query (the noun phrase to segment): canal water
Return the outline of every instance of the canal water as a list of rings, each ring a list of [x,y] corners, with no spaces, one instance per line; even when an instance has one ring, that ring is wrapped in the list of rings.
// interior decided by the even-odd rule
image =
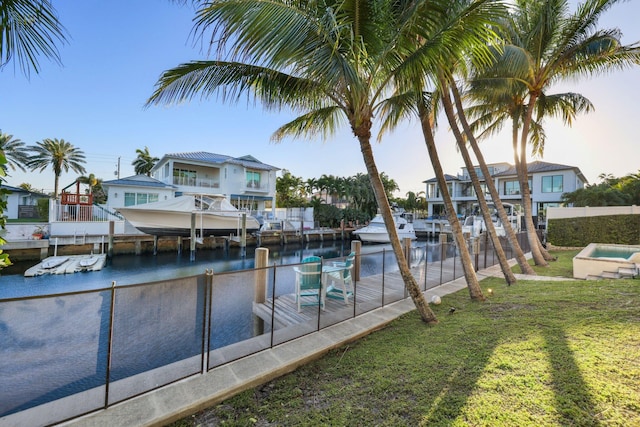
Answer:
[[[245,256],[242,256],[241,248],[233,247],[227,250],[223,249],[205,250],[198,251],[194,261],[190,260],[189,251],[184,251],[180,254],[173,252],[163,252],[156,255],[151,254],[133,255],[118,255],[109,260],[104,268],[99,271],[57,275],[45,275],[34,277],[23,277],[24,270],[37,263],[22,265],[12,274],[6,274],[6,269],[0,276],[0,299],[54,294],[111,287],[113,282],[118,286],[122,286],[191,276],[201,274],[207,269],[211,269],[215,273],[254,269],[255,247],[247,247]],[[333,241],[331,242],[313,242],[302,245],[296,244],[269,247],[269,265],[286,265],[300,263],[304,257],[315,255],[328,259],[344,257],[351,251],[350,241]],[[391,255],[391,262],[386,262],[386,268],[396,268],[390,244],[362,245],[362,254],[373,254],[360,275],[366,276],[381,273],[383,251]],[[433,241],[420,240],[412,243],[413,248],[426,248],[426,255],[431,262],[432,253],[437,254]],[[377,253],[379,253],[379,262],[374,261]]]
[[[0,275],[0,369],[4,383],[0,390],[0,417],[25,410],[104,385],[106,376],[114,384],[153,370],[197,357],[202,351],[203,315],[206,309],[201,284],[182,285],[166,280],[199,275],[209,268],[218,273],[253,269],[255,248],[247,248],[245,256],[237,249],[198,251],[195,262],[190,261],[189,254],[163,253],[157,255],[115,256],[101,271],[25,278],[22,274]],[[252,309],[254,291],[252,283],[247,287],[241,272],[236,279],[217,281],[213,289],[209,340],[213,350],[254,337]],[[271,266],[297,264],[305,257],[315,255],[328,260],[347,256],[351,249],[350,242],[317,242],[305,244],[269,247],[269,262]],[[390,245],[362,245],[361,273],[362,277],[398,270]],[[413,242],[415,258],[412,263],[437,261],[440,253],[439,245],[426,241]],[[109,288],[113,282],[120,286],[114,306]],[[283,268],[281,282],[292,284],[294,278],[286,279],[288,268]],[[52,294],[48,297],[22,300],[18,298]],[[97,289],[104,290],[66,295],[59,294]],[[129,286],[152,282],[152,286]],[[110,396],[118,395],[112,387]],[[114,333],[110,335],[110,320]],[[109,314],[115,308],[113,319]],[[292,290],[282,288],[285,293]]]

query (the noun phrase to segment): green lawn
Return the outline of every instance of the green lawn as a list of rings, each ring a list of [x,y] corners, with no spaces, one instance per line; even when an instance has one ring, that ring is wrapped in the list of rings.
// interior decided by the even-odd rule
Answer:
[[[466,290],[444,297],[442,305],[433,307],[440,321],[436,326],[424,325],[415,311],[401,317],[382,330],[332,352],[326,356],[272,382],[240,394],[214,407],[173,424],[174,427],[202,425],[257,426],[275,425],[350,426],[640,426],[640,280],[566,281],[522,281],[508,288],[499,278],[482,281],[483,289],[493,288],[493,295],[484,303],[471,303]],[[543,272],[551,276],[566,274],[575,252],[559,252],[559,259]],[[457,309],[449,315],[450,307]]]

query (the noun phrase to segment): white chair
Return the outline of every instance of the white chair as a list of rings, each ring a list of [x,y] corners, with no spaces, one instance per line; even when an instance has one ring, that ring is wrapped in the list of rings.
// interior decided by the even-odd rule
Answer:
[[[332,284],[327,289],[327,296],[332,298],[343,299],[347,305],[349,297],[353,296],[353,288],[352,271],[354,266],[355,254],[353,251],[352,253],[348,255],[344,262],[334,262],[332,266],[341,268],[338,270],[327,273],[327,275],[332,279]]]

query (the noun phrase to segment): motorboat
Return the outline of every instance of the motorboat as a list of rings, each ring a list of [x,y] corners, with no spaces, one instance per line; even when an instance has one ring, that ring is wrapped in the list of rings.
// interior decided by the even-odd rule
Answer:
[[[487,231],[487,227],[483,217],[476,206],[474,209],[474,214],[467,216],[462,225],[462,233],[468,233],[472,237],[476,237]],[[506,230],[498,215],[497,210],[494,204],[490,203],[488,205],[490,211],[492,222],[498,236],[506,236]],[[519,219],[514,206],[508,203],[503,203],[510,225],[516,232],[519,231]]]
[[[389,243],[390,240],[382,215],[378,213],[366,226],[353,231],[353,233],[357,238],[363,242],[372,243]],[[396,231],[400,240],[407,238],[415,241],[417,238],[411,219],[412,219],[411,215],[403,212],[394,212],[393,217]]]
[[[191,236],[192,223],[193,221],[197,237],[240,235],[243,227],[242,217],[246,214],[246,220],[245,225],[247,233],[253,233],[259,230],[260,224],[256,218],[238,209],[230,203],[224,195],[183,195],[172,199],[127,207],[115,208],[120,213],[136,228],[143,233],[160,236]]]

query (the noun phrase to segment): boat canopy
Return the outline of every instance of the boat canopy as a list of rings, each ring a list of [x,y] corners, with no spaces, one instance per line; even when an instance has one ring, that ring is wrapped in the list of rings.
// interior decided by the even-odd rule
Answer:
[[[185,212],[198,211],[213,211],[222,213],[227,212],[238,212],[238,209],[231,204],[224,196],[217,196],[205,195],[201,196],[189,195],[184,195],[172,199],[144,204],[126,207],[127,209],[146,210],[173,211]]]

